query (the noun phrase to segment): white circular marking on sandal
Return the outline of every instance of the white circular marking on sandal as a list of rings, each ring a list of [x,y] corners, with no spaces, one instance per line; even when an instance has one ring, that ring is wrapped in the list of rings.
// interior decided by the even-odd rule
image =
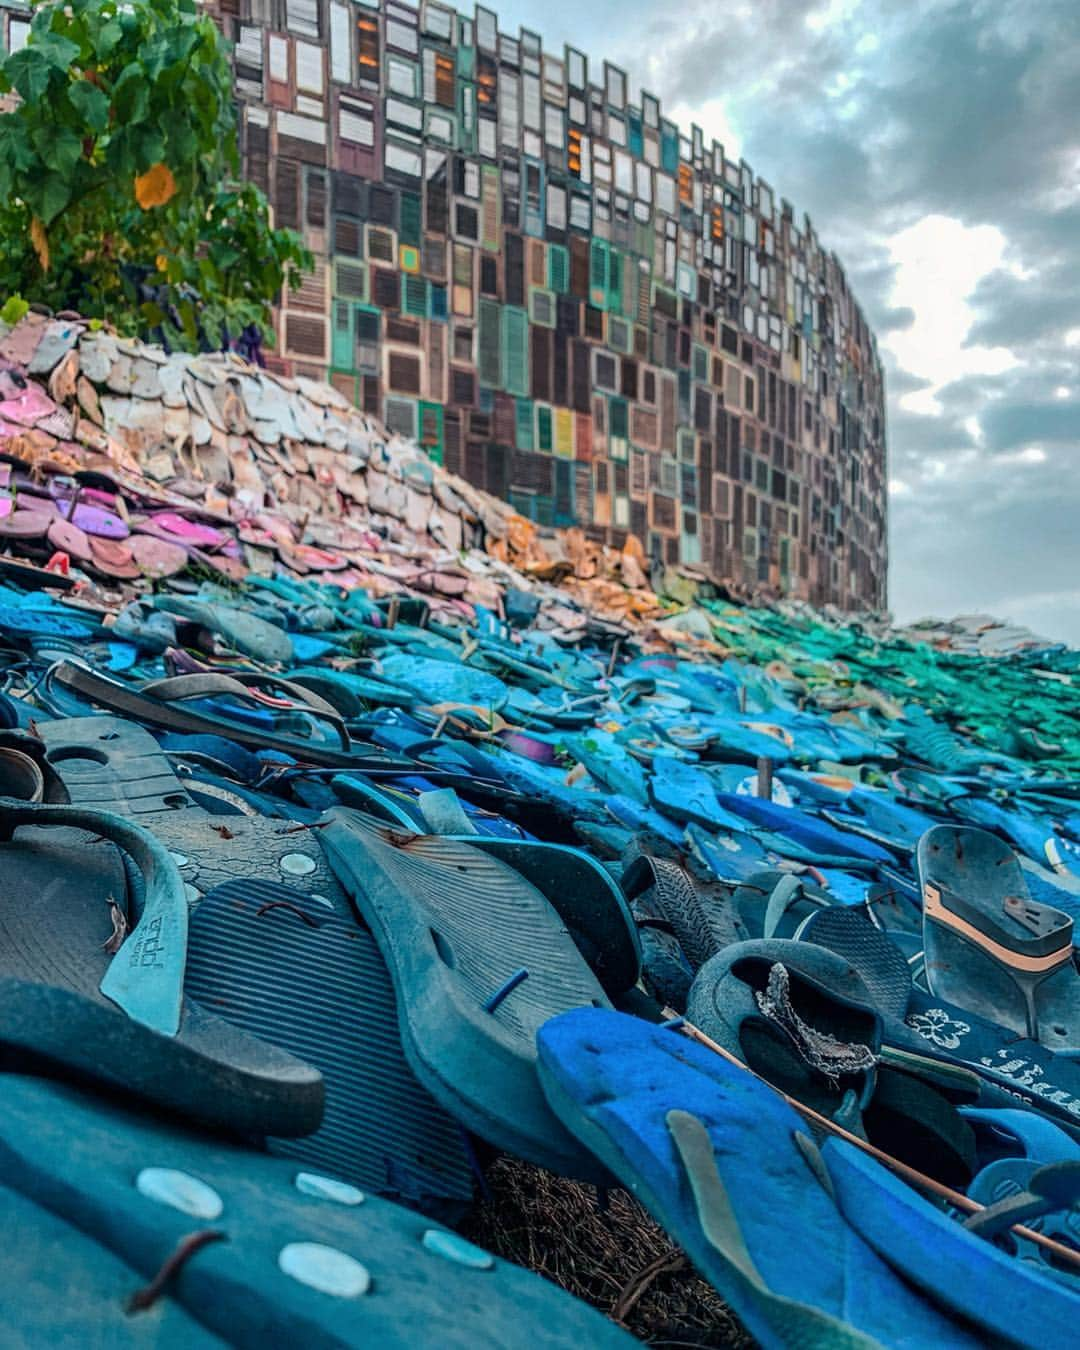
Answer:
[[[337,1249],[323,1244],[307,1242],[286,1244],[279,1253],[278,1264],[283,1273],[303,1284],[325,1294],[341,1298],[355,1298],[367,1293],[371,1286],[371,1277],[366,1267],[352,1257]]]
[[[175,1169],[151,1167],[142,1169],[137,1175],[135,1183],[136,1189],[145,1197],[199,1219],[212,1220],[218,1218],[224,1210],[223,1201],[214,1189],[190,1174]]]
[[[298,1191],[311,1197],[329,1200],[343,1205],[354,1206],[364,1203],[365,1195],[361,1190],[347,1183],[318,1174],[307,1172],[300,1172],[295,1176],[294,1183]]]
[[[188,857],[178,852],[170,851],[169,855],[176,865],[181,868],[187,866],[189,862]]]
[[[333,902],[327,897],[317,893],[308,893],[306,898],[330,909],[334,908]]]
[[[301,853],[290,853],[281,857],[279,861],[279,869],[288,875],[297,876],[309,875],[315,871],[317,867],[316,861],[308,855]]]
[[[184,883],[184,893],[186,901],[190,905],[194,905],[200,901],[203,897],[203,893],[196,887],[189,883]]]
[[[489,1253],[454,1233],[446,1230],[427,1229],[423,1235],[422,1245],[428,1252],[466,1267],[479,1270],[491,1269],[494,1265],[494,1257]]]

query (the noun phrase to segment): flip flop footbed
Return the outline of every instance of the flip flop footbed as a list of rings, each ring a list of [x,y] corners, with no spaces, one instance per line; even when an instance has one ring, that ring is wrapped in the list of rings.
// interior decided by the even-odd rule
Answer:
[[[319,1067],[326,1086],[326,1109],[320,1129],[302,1139],[268,1139],[269,1150],[425,1210],[441,1201],[469,1202],[474,1188],[461,1128],[415,1079],[403,1056],[392,982],[373,938],[355,920],[296,890],[252,879],[230,882],[212,891],[192,914],[186,986],[191,995],[237,1025]]]
[[[169,1285],[174,1299],[211,1331],[238,1347],[416,1346],[416,1327],[424,1327],[424,1340],[442,1346],[499,1348],[524,1341],[549,1350],[575,1343],[611,1347],[636,1343],[599,1314],[537,1277],[493,1257],[423,1217],[283,1159],[276,1159],[114,1109],[62,1086],[6,1075],[0,1131],[0,1180],[62,1216],[151,1280],[184,1239],[209,1228],[224,1235],[181,1264]]]
[[[323,895],[342,911],[348,909],[343,892],[329,868],[312,830],[258,815],[213,815],[192,800],[155,739],[138,725],[124,719],[102,716],[66,719],[38,725],[48,750],[48,760],[73,801],[85,806],[114,811],[137,822],[163,841],[173,855],[192,900],[227,881],[253,877],[289,884],[306,893]]]
[[[608,1006],[607,998],[550,903],[518,873],[477,848],[445,837],[404,834],[353,812],[339,811],[320,835],[334,868],[375,935],[394,981],[405,1051],[418,1078],[450,1111],[481,1137],[520,1156],[570,1175],[596,1177],[597,1166],[550,1113],[535,1074],[535,1040],[538,1029],[554,1014],[584,1004]]]

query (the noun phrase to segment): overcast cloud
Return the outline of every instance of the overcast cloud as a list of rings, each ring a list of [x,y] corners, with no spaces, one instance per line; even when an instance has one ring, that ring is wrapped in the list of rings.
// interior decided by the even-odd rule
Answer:
[[[825,245],[836,250],[880,343],[888,377],[891,499],[890,603],[900,619],[983,609],[1080,645],[1080,0],[590,0],[511,0],[495,5],[503,27],[531,27],[552,47],[569,41],[595,59],[615,60],[683,125],[695,121],[810,217]]]

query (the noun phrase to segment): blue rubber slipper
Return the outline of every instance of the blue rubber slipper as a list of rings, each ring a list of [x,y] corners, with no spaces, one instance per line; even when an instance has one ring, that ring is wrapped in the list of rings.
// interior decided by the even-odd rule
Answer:
[[[913,854],[922,836],[938,822],[932,817],[894,800],[887,793],[855,787],[844,799],[842,806],[822,808],[822,817],[842,830],[861,834],[896,853],[907,855]]]
[[[1080,1064],[1071,1054],[1054,1052],[1038,1042],[1018,1036],[1015,1031],[946,1001],[913,981],[911,960],[890,936],[879,929],[861,907],[836,907],[807,916],[797,932],[799,941],[820,944],[843,956],[860,974],[883,1018],[883,1042],[891,1050],[972,1070],[982,1082],[979,1105],[1004,1106],[1017,1099],[1071,1133],[1080,1136]]]
[[[50,698],[73,694],[80,702],[77,714],[60,705],[57,716],[90,715],[100,708],[173,733],[221,735],[251,748],[280,750],[305,762],[346,769],[408,770],[415,767],[402,759],[379,753],[373,747],[353,744],[332,707],[319,714],[326,725],[334,727],[340,743],[315,740],[274,728],[261,721],[253,724],[215,708],[184,706],[187,699],[204,699],[208,684],[204,676],[178,677],[158,683],[167,697],[157,697],[153,692],[106,677],[67,661],[60,662],[49,672]],[[301,712],[304,719],[317,715],[310,704]],[[237,697],[251,696],[240,685]]]
[[[499,712],[505,705],[510,694],[507,686],[498,678],[457,662],[395,652],[382,656],[379,661],[379,674],[382,679],[398,686],[409,702],[421,707],[437,707],[447,704],[459,704],[478,707],[491,712]]]
[[[764,1083],[673,1031],[615,1012],[583,1008],[550,1021],[538,1034],[540,1075],[552,1107],[678,1243],[764,1347],[838,1347],[974,1347],[979,1342],[898,1279],[841,1216],[803,1147],[809,1132],[799,1116]],[[777,1216],[783,1216],[783,1241],[777,1241]]]
[[[859,1134],[863,1130],[861,1118],[874,1093],[883,1032],[881,1016],[857,970],[838,954],[811,943],[776,939],[735,942],[705,963],[697,973],[687,1003],[688,1020],[780,1091]]]
[[[967,1187],[968,1197],[986,1207],[974,1231],[1043,1276],[1056,1280],[1080,1296],[1080,1270],[1062,1265],[1042,1246],[1026,1236],[1014,1232],[1012,1226],[1017,1223],[1080,1253],[1080,1148],[1063,1167],[1025,1158],[1002,1158],[984,1167]],[[1068,1175],[1056,1178],[1054,1171],[1066,1169]],[[1064,1180],[1066,1185],[1052,1184]]]
[[[828,1140],[819,1154],[827,1169],[840,1211],[855,1231],[902,1277],[943,1307],[978,1329],[982,1343],[1002,1343],[1048,1350],[1063,1350],[1076,1344],[1076,1321],[1080,1308],[1076,1293],[975,1234],[981,1229],[991,1234],[996,1217],[989,1210],[972,1216],[964,1225],[944,1215],[940,1209],[851,1144],[836,1138]],[[1011,1210],[1012,1222],[1023,1222],[1018,1209]]]
[[[535,1031],[552,1015],[583,1004],[608,1007],[608,999],[552,905],[528,880],[499,859],[470,844],[443,837],[407,834],[342,808],[319,833],[331,864],[373,933],[394,981],[403,1048],[416,1077],[466,1127],[495,1145],[565,1175],[596,1179],[595,1164],[551,1114],[535,1076]]]
[[[837,829],[829,823],[793,807],[785,807],[762,798],[721,792],[717,798],[723,808],[814,853],[822,862],[831,857],[861,859],[871,863],[887,863],[895,860],[890,852],[871,840],[850,832]]]
[[[168,1271],[171,1299],[206,1328],[242,1350],[360,1347],[412,1350],[423,1327],[423,1343],[465,1350],[497,1350],[524,1343],[546,1350],[575,1345],[626,1347],[637,1343],[602,1315],[533,1274],[502,1261],[429,1220],[329,1175],[121,1110],[69,1088],[5,1074],[0,1129],[0,1180],[64,1219],[137,1270],[147,1282]]]
[[[608,870],[581,849],[543,841],[500,838],[473,833],[446,836],[477,848],[510,867],[536,888],[556,911],[605,992],[612,997],[623,994],[637,983],[641,973],[642,953],[636,925],[622,889]]]

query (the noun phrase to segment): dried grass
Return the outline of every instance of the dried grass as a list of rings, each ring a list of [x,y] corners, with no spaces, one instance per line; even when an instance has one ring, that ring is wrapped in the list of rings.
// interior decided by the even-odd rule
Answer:
[[[489,1250],[520,1265],[531,1268],[619,1322],[640,1339],[660,1350],[687,1347],[751,1347],[754,1343],[712,1288],[697,1276],[683,1254],[627,1193],[617,1189],[599,1197],[594,1187],[565,1180],[536,1167],[501,1156],[486,1171],[492,1199],[478,1207],[470,1222],[468,1236]]]

